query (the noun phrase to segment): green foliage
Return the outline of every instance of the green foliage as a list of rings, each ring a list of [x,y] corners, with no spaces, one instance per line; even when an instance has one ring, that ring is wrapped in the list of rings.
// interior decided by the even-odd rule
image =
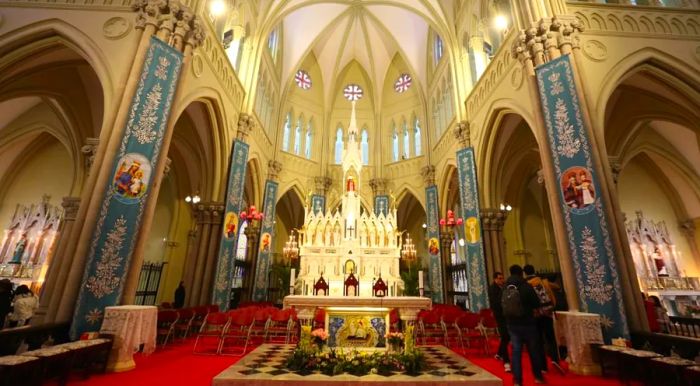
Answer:
[[[391,353],[382,351],[370,352],[361,352],[353,351],[346,353],[332,349],[328,351],[318,352],[297,348],[290,356],[287,361],[287,366],[290,370],[305,373],[317,371],[323,374],[331,376],[346,373],[358,376],[366,375],[370,373],[377,374],[387,374],[391,372],[413,374],[417,374],[426,369],[427,367],[423,354],[417,350],[409,353]]]
[[[410,268],[406,271],[400,272],[400,275],[404,283],[404,296],[418,296],[419,293],[418,288],[418,272],[419,268],[416,263],[412,263],[407,267]]]

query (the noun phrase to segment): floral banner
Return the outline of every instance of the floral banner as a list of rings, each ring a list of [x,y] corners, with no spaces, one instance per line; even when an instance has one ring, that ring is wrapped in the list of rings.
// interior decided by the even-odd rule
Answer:
[[[382,213],[386,216],[388,215],[389,211],[389,197],[386,195],[378,195],[374,197],[374,205],[375,215],[378,216]]]
[[[464,222],[464,236],[466,243],[466,258],[468,277],[468,289],[469,307],[474,313],[488,307],[487,289],[488,281],[485,266],[479,202],[474,151],[471,146],[457,151],[457,161],[461,203]]]
[[[321,195],[313,194],[311,197],[311,205],[313,209],[313,213],[315,214],[319,212],[325,213],[325,196]]]
[[[536,71],[539,93],[557,180],[562,209],[568,234],[570,252],[573,262],[579,295],[581,311],[600,314],[606,340],[618,337],[629,337],[616,263],[608,228],[604,204],[600,197],[598,170],[594,167],[588,129],[584,124],[569,56],[565,55],[538,67]]]
[[[268,285],[268,278],[272,248],[272,244],[274,232],[275,211],[278,183],[271,180],[266,181],[264,200],[264,217],[262,222],[258,255],[255,273],[255,277],[252,301],[265,301],[267,297]]]
[[[105,188],[105,194],[86,261],[85,270],[77,301],[70,333],[73,340],[86,331],[97,331],[100,327],[105,307],[116,305],[120,302],[143,212],[152,184],[152,177],[159,158],[163,138],[171,110],[171,103],[176,90],[182,63],[182,54],[153,36],[145,59],[138,86],[129,109],[128,118],[119,150],[113,162],[113,171]]]
[[[212,303],[218,305],[221,310],[227,310],[230,302],[234,261],[236,253],[239,231],[239,216],[241,208],[245,175],[249,149],[249,145],[239,140],[234,140],[231,156],[226,198],[226,205],[218,256],[215,283],[212,296]]]
[[[432,185],[426,188],[427,224],[428,250],[429,256],[429,277],[432,301],[436,303],[443,303],[443,297],[442,268],[440,254],[438,198],[437,185]]]

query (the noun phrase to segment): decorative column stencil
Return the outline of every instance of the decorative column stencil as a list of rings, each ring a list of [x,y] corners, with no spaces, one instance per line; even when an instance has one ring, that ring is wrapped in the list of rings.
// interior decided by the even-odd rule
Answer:
[[[429,270],[430,284],[432,291],[432,300],[436,303],[443,303],[443,295],[442,268],[440,255],[439,226],[438,195],[437,186],[433,184],[426,188],[427,224],[428,250],[429,256]]]
[[[272,248],[272,244],[274,229],[275,212],[278,183],[268,179],[266,182],[264,200],[264,217],[261,228],[260,235],[259,250],[255,272],[255,279],[253,285],[253,292],[252,301],[265,301],[268,287],[268,278]]]
[[[457,162],[461,204],[464,221],[464,235],[466,243],[466,258],[468,277],[468,287],[469,307],[474,313],[484,308],[488,308],[487,288],[488,280],[486,272],[480,214],[478,190],[474,152],[473,147],[467,147],[457,151]]]
[[[221,310],[227,310],[230,302],[232,282],[232,275],[240,227],[239,222],[244,186],[244,181],[249,150],[249,145],[241,140],[234,140],[231,155],[227,188],[224,219],[222,227],[222,235],[219,247],[215,282],[212,295],[212,303],[218,305]]]
[[[105,188],[105,194],[89,251],[71,328],[71,337],[75,339],[83,332],[99,330],[105,307],[119,304],[131,260],[134,244],[139,233],[140,222],[152,183],[151,178],[159,158],[163,138],[171,110],[171,103],[176,90],[183,57],[181,53],[152,36],[141,73],[138,87],[133,97],[124,133],[113,166],[114,171]]]
[[[378,216],[381,214],[384,214],[384,216],[387,216],[389,212],[389,196],[387,195],[378,195],[374,197],[374,205],[375,215]]]
[[[536,68],[538,88],[559,190],[559,195],[569,241],[569,247],[573,262],[582,311],[601,314],[606,341],[616,337],[629,337],[615,257],[609,233],[604,204],[600,196],[598,170],[593,166],[592,147],[589,141],[589,131],[584,123],[569,56],[565,55]]]
[[[311,197],[311,208],[313,209],[313,213],[315,214],[319,212],[325,213],[326,199],[324,195],[314,194]]]

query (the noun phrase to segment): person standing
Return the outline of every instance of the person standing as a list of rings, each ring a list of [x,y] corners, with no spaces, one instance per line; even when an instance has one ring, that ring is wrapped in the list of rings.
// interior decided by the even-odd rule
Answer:
[[[500,272],[495,272],[493,276],[493,282],[489,287],[488,294],[490,303],[490,307],[492,311],[497,323],[500,340],[498,351],[495,358],[503,361],[505,371],[510,373],[511,369],[510,360],[508,350],[508,346],[510,339],[501,303],[501,299],[505,280],[504,275]]]
[[[559,355],[554,330],[554,311],[556,304],[555,296],[548,279],[543,279],[535,275],[535,267],[529,264],[524,266],[525,280],[531,285],[538,297],[540,305],[535,311],[535,322],[542,344],[541,359],[542,367],[542,371],[547,372],[547,367],[546,354],[550,357],[552,364],[560,373],[565,374],[559,363]]]
[[[503,313],[505,317],[513,348],[512,357],[512,370],[514,386],[522,386],[522,354],[523,344],[527,345],[528,352],[531,360],[532,370],[536,383],[540,384],[545,383],[542,373],[541,352],[541,347],[535,323],[534,312],[539,306],[539,299],[533,288],[523,279],[523,268],[518,265],[512,265],[509,269],[510,275],[505,284],[501,299]]]
[[[10,322],[10,327],[17,327],[27,325],[30,321],[34,314],[34,312],[38,305],[38,299],[26,285],[20,285],[15,291],[13,306],[13,312],[11,313],[9,318]]]
[[[184,281],[180,281],[179,285],[175,291],[174,295],[173,308],[175,309],[179,309],[183,307],[185,302],[186,292],[184,285]]]
[[[8,279],[2,279],[0,282],[0,330],[3,329],[7,315],[10,313],[12,300],[13,296],[12,289],[13,286],[11,281]]]

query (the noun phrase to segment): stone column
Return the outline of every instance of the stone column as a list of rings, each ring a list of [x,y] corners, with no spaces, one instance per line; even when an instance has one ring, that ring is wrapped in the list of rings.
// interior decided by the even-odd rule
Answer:
[[[186,289],[186,295],[185,306],[194,306],[190,300],[191,296],[191,291],[193,287],[194,271],[197,254],[197,247],[200,233],[198,223],[195,217],[195,227],[188,232],[187,245],[185,255],[185,263],[182,280]]]
[[[505,274],[505,266],[507,259],[505,252],[505,240],[503,232],[504,225],[508,215],[508,211],[499,209],[483,208],[481,212],[484,240],[484,248],[486,256],[487,270],[487,277],[491,278],[496,270]]]
[[[253,283],[255,276],[255,269],[257,262],[257,256],[260,232],[260,226],[255,222],[251,222],[246,228],[245,233],[247,237],[246,259],[244,276],[243,281],[243,287],[241,296],[241,300],[251,301],[253,288]]]
[[[165,2],[154,0],[147,0],[134,5],[137,15],[135,25],[139,35],[139,43],[135,53],[124,53],[134,57],[126,82],[119,86],[116,113],[108,129],[103,130],[94,160],[94,165],[81,198],[82,204],[76,219],[76,227],[66,249],[66,254],[72,257],[66,273],[66,285],[62,293],[56,293],[61,299],[55,310],[50,305],[49,314],[55,314],[55,321],[66,321],[70,319],[74,310],[92,240],[103,201],[107,183],[113,176],[113,162],[119,150],[128,118],[132,100],[138,86],[143,65],[150,43],[151,37],[157,33],[162,40],[168,42],[177,50],[183,50],[184,43],[185,57],[189,56],[193,48],[202,42],[204,35],[199,22],[188,8],[175,1]],[[165,157],[160,157],[160,162],[155,166],[153,180],[156,188],[159,184]],[[166,134],[166,139],[162,145],[163,152],[167,153],[170,134]],[[140,267],[140,260],[134,264]],[[126,280],[135,282],[137,278]],[[181,73],[186,74],[184,66]]]
[[[454,289],[454,284],[452,278],[450,267],[452,266],[451,255],[451,248],[454,238],[453,230],[443,228],[440,234],[441,250],[440,248],[441,261],[443,269],[442,270],[443,283],[445,291],[444,304],[454,304],[454,297],[453,293]]]
[[[61,270],[64,265],[69,266],[70,263],[65,254],[70,234],[73,230],[80,203],[80,198],[76,197],[64,197],[62,201],[63,213],[63,221],[59,233],[60,237],[57,243],[55,251],[48,263],[49,265],[44,284],[41,290],[40,304],[33,320],[33,324],[39,324],[52,322],[55,315],[49,315],[49,309],[51,304],[60,303],[60,297],[54,296],[57,293],[61,293],[65,284],[65,275],[60,277]]]
[[[189,297],[189,304],[193,305],[200,305],[199,301],[203,283],[204,271],[206,263],[212,223],[212,207],[205,203],[197,205],[196,209],[197,213],[198,229],[198,235],[196,251],[196,258],[194,263],[194,267],[192,279],[192,285],[187,293]]]
[[[222,236],[222,226],[224,206],[223,203],[210,203],[209,208],[211,212],[210,236],[209,238],[205,263],[203,280],[201,285],[202,289],[200,293],[199,304],[207,304],[211,303],[211,296],[213,283],[215,275],[217,256],[220,240]]]

